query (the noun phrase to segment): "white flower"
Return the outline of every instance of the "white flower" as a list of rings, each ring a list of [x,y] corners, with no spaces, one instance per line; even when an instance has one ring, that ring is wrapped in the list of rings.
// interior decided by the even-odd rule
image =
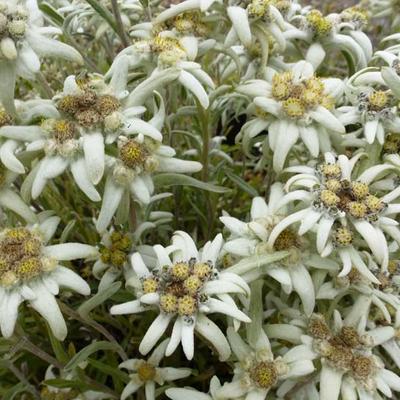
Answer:
[[[103,175],[105,166],[105,144],[112,144],[121,133],[127,137],[138,134],[160,141],[162,140],[161,128],[164,111],[163,107],[155,114],[150,122],[146,122],[137,117],[146,110],[143,106],[125,108],[122,97],[126,95],[126,71],[121,71],[107,86],[101,76],[91,76],[87,81],[86,78],[71,76],[66,79],[64,86],[64,92],[56,97],[53,105],[47,102],[29,101],[19,106],[19,111],[23,125],[15,126],[10,125],[0,128],[0,135],[7,139],[1,146],[0,153],[7,167],[13,171],[20,173],[24,172],[24,165],[17,159],[16,154],[25,147],[28,152],[42,150],[44,154],[39,163],[35,166],[31,183],[32,198],[36,199],[42,192],[48,181],[55,178],[70,169],[77,186],[93,201],[100,201],[101,198],[94,185],[100,181]],[[26,125],[39,116],[45,117],[40,126]]]
[[[250,0],[246,9],[239,6],[230,6],[226,9],[229,18],[232,23],[232,28],[228,33],[224,44],[228,46],[234,45],[238,38],[245,47],[251,47],[254,35],[261,43],[261,47],[263,41],[267,42],[275,42],[280,51],[284,51],[286,46],[286,42],[282,31],[286,30],[286,22],[284,18],[287,14],[291,14],[296,7],[292,2],[288,2],[257,0]],[[268,45],[267,47],[267,57],[268,55]]]
[[[302,40],[306,42],[308,46],[307,53],[305,59],[311,63],[317,69],[325,59],[326,53],[332,49],[339,49],[347,53],[352,59],[357,69],[365,68],[372,56],[372,44],[368,36],[361,30],[367,22],[367,18],[366,11],[359,7],[353,7],[345,10],[340,14],[330,14],[325,16],[319,11],[315,9],[304,9],[304,15],[297,15],[292,18],[292,21],[296,21],[300,27],[289,26],[283,34],[286,40]]]
[[[186,368],[160,367],[159,365],[165,353],[165,351],[168,345],[168,339],[166,339],[154,350],[152,354],[147,360],[139,359],[132,359],[122,362],[119,367],[127,369],[131,372],[129,376],[131,380],[124,389],[121,395],[121,400],[125,400],[130,395],[137,392],[141,387],[145,387],[145,396],[146,400],[155,400],[156,397],[155,392],[156,384],[161,386],[168,382],[187,377],[191,375],[191,370]]]
[[[339,155],[337,159],[332,153],[325,153],[325,162],[314,169],[308,166],[290,167],[286,171],[298,173],[288,180],[286,186],[288,190],[294,186],[305,188],[293,191],[286,195],[302,202],[303,208],[287,217],[278,224],[271,233],[268,243],[271,247],[280,234],[289,226],[297,222],[301,222],[298,233],[302,235],[314,228],[316,229],[316,239],[317,249],[320,254],[327,256],[333,249],[334,244],[342,248],[339,252],[347,273],[351,267],[351,262],[359,264],[356,260],[360,257],[351,245],[353,240],[353,228],[358,232],[384,270],[387,269],[389,254],[385,233],[398,242],[399,234],[398,223],[391,217],[400,211],[400,206],[391,202],[399,196],[400,189],[396,188],[378,198],[374,193],[385,191],[384,186],[380,186],[385,180],[381,178],[392,171],[394,167],[388,164],[377,165],[369,168],[357,176],[353,172],[362,153],[349,159],[344,155]]]
[[[158,172],[193,173],[201,170],[202,166],[199,162],[187,160],[183,160],[175,158],[175,150],[169,146],[163,145],[159,142],[152,139],[147,139],[143,135],[139,135],[132,140],[122,136],[118,140],[119,154],[118,158],[108,157],[108,172],[106,180],[101,210],[96,225],[98,231],[103,232],[107,227],[121,202],[127,200],[129,203],[130,195],[136,200],[143,204],[148,204],[154,191],[154,186],[152,175]]]
[[[209,108],[209,98],[204,86],[214,89],[215,85],[210,77],[195,60],[198,55],[199,46],[198,39],[193,36],[177,37],[173,31],[164,31],[153,34],[153,25],[144,23],[135,26],[132,34],[144,39],[136,42],[131,46],[123,50],[115,59],[107,76],[116,76],[121,65],[127,65],[129,69],[148,68],[148,65],[153,65],[148,73],[148,78],[143,81],[132,91],[127,99],[128,106],[141,105],[154,90],[158,90],[165,85],[177,81],[194,95],[203,108]],[[154,63],[158,65],[153,68]]]
[[[131,279],[134,279],[134,274],[129,262],[129,255],[133,249],[139,252],[146,261],[150,263],[155,256],[150,246],[138,244],[141,236],[151,229],[159,229],[166,224],[170,224],[173,217],[171,213],[159,211],[154,211],[149,213],[147,221],[141,222],[137,219],[137,227],[133,233],[128,232],[122,229],[112,227],[103,233],[101,240],[99,255],[93,266],[93,275],[100,280],[98,290],[99,292],[105,289],[122,275],[128,286]],[[136,214],[136,218],[140,217]]]
[[[82,63],[82,58],[78,51],[71,47],[63,43],[49,37],[50,36],[61,34],[61,30],[57,28],[43,26],[44,19],[42,14],[38,7],[36,0],[2,0],[0,3],[0,29],[1,33],[0,46],[0,74],[3,78],[0,83],[0,97],[4,105],[9,112],[15,112],[13,101],[16,76],[21,76],[30,80],[35,80],[35,74],[39,72],[41,64],[39,57],[44,56],[52,56],[70,60],[75,62]]]
[[[348,105],[338,108],[339,116],[339,120],[346,125],[350,125],[361,124],[364,136],[368,143],[372,144],[376,139],[381,146],[384,143],[386,132],[391,131],[399,131],[400,127],[400,120],[397,116],[398,112],[396,101],[391,90],[377,90],[371,87],[353,87],[351,95],[353,106]]]
[[[342,398],[366,399],[377,398],[377,389],[391,398],[391,389],[396,391],[400,390],[400,379],[396,374],[385,368],[381,359],[372,353],[373,348],[391,339],[394,334],[394,330],[391,326],[381,327],[365,331],[365,317],[357,325],[360,315],[356,312],[351,312],[343,321],[339,312],[335,310],[331,329],[322,315],[314,314],[308,322],[291,321],[289,325],[281,324],[274,326],[273,324],[266,327],[268,334],[272,337],[289,339],[288,333],[294,329],[298,329],[297,324],[307,331],[307,335],[301,335],[302,344],[297,347],[296,357],[304,357],[321,360],[321,368],[318,372],[320,381],[320,400],[338,400],[341,393]],[[300,339],[300,335],[295,338],[295,344]]]
[[[284,195],[282,184],[274,183],[271,187],[271,192],[268,206],[263,198],[257,197],[253,199],[251,210],[251,221],[246,223],[229,216],[220,217],[221,222],[231,231],[231,236],[224,246],[224,250],[231,254],[244,257],[242,262],[237,266],[241,269],[240,274],[247,282],[253,281],[266,274],[279,282],[284,292],[289,295],[292,291],[297,292],[302,301],[305,312],[308,316],[313,312],[315,303],[315,291],[309,268],[335,269],[336,263],[332,260],[326,260],[313,253],[309,243],[290,228],[285,229],[277,238],[272,248],[267,245],[272,229],[289,214],[287,204],[290,199]],[[268,254],[274,255],[278,251],[288,252],[288,256],[266,265],[255,265],[250,269],[244,270],[240,265],[246,262],[246,257]],[[232,266],[228,271],[235,272],[236,267]]]
[[[273,167],[276,172],[280,172],[284,165],[288,154],[293,146],[301,139],[313,157],[317,156],[320,151],[327,151],[330,147],[330,136],[346,132],[344,127],[334,114],[335,98],[342,93],[342,81],[332,78],[320,79],[315,76],[312,65],[304,61],[300,61],[287,71],[274,74],[270,82],[259,80],[250,81],[237,88],[238,92],[248,95],[254,98],[252,106],[255,117],[243,127],[245,136],[249,136],[249,140],[264,130],[268,129],[268,146],[273,152]]]
[[[217,236],[212,242],[207,242],[203,249],[199,252],[190,236],[185,232],[177,231],[173,237],[172,244],[168,249],[159,245],[153,246],[158,259],[158,266],[151,271],[147,268],[139,254],[135,253],[132,257],[132,265],[135,272],[141,281],[137,294],[138,299],[133,301],[112,307],[111,314],[126,314],[142,312],[152,308],[159,310],[159,314],[149,328],[142,340],[138,350],[143,354],[147,354],[154,346],[164,333],[171,321],[175,320],[171,336],[166,349],[166,356],[172,354],[181,342],[187,359],[192,359],[194,352],[194,330],[213,344],[222,360],[226,360],[230,354],[229,344],[219,327],[205,315],[211,313],[220,313],[230,316],[236,320],[246,322],[251,322],[249,318],[237,307],[230,294],[238,293],[248,295],[249,289],[246,283],[237,275],[230,273],[218,271],[217,264],[223,242],[221,234]]]
[[[230,399],[235,399],[244,397],[247,399],[262,400],[266,399],[268,394],[275,386],[279,386],[285,381],[302,377],[309,374],[314,371],[314,366],[308,355],[303,353],[299,354],[298,348],[294,347],[283,355],[283,357],[274,357],[267,335],[261,330],[257,342],[252,345],[245,342],[233,328],[228,328],[228,338],[237,360],[235,367],[235,374],[232,382],[224,384],[221,389],[216,392],[218,397]],[[284,390],[286,384],[283,384],[281,388],[276,391],[280,398],[280,391]]]
[[[0,326],[3,336],[10,337],[13,333],[18,314],[18,307],[24,301],[28,301],[33,308],[46,319],[55,337],[63,341],[67,334],[67,328],[65,322],[55,298],[61,288],[67,288],[84,295],[90,295],[90,289],[87,283],[78,275],[68,268],[62,266],[60,262],[96,256],[97,250],[93,246],[77,243],[67,243],[52,245],[47,244],[56,231],[59,221],[59,217],[51,217],[46,219],[42,218],[39,224],[2,229],[0,236]]]
[[[220,388],[221,388],[221,384],[218,378],[215,376],[210,380],[210,385],[209,394],[202,393],[192,388],[173,388],[167,389],[165,393],[170,399],[175,400],[185,400],[189,399],[198,400],[224,400],[223,398],[217,395]]]
[[[394,309],[395,322],[398,321],[397,316],[400,310],[399,287],[399,274],[397,270],[398,260],[391,260],[389,264],[389,272],[382,272],[375,263],[370,255],[365,254],[368,258],[368,271],[372,271],[377,278],[377,283],[373,283],[355,268],[351,269],[349,273],[345,276],[332,276],[327,280],[321,283],[317,289],[316,300],[331,300],[349,295],[356,294],[356,299],[351,312],[352,318],[356,318],[355,323],[361,320],[368,321],[372,318],[385,322],[385,324],[391,324],[393,321],[392,314]],[[377,311],[373,312],[374,306]]]

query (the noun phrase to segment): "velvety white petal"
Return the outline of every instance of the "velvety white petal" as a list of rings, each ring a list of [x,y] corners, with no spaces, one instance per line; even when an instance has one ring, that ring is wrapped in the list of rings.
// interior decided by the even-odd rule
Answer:
[[[114,183],[113,179],[110,175],[106,181],[103,197],[102,205],[98,219],[96,223],[96,228],[99,233],[105,231],[112,218],[116,211],[122,198],[124,191],[123,187]]]
[[[171,355],[176,349],[181,341],[182,337],[182,319],[178,317],[174,323],[171,335],[166,349],[165,354],[167,357]]]
[[[207,302],[207,306],[209,307],[210,311],[210,313],[220,313],[228,315],[240,321],[246,322],[247,323],[251,322],[250,318],[236,307],[234,307],[220,300],[214,299],[215,298],[210,298]]]
[[[183,349],[185,355],[188,360],[192,360],[194,353],[194,332],[195,322],[191,323],[187,323],[183,320],[181,327],[181,341]]]
[[[114,315],[118,315],[129,314],[139,313],[147,310],[147,307],[143,306],[140,301],[141,300],[134,300],[129,302],[128,302],[117,305],[115,305],[110,309],[110,313]]]
[[[83,295],[89,295],[91,290],[89,286],[86,281],[77,274],[70,269],[62,266],[58,266],[55,271],[51,275],[51,277],[56,280],[59,286],[74,290],[74,291]]]
[[[379,374],[382,379],[390,386],[390,388],[398,392],[400,391],[400,378],[398,375],[391,371],[386,369],[380,369]]]
[[[320,400],[338,400],[339,398],[343,372],[330,367],[325,362],[322,366],[320,377]]]
[[[99,183],[104,173],[105,154],[104,153],[104,140],[103,135],[99,132],[95,132],[83,135],[83,148],[85,159],[86,165],[86,169],[88,173],[89,177],[93,184]]]
[[[290,267],[290,273],[294,289],[299,295],[302,301],[303,307],[306,315],[309,316],[313,312],[315,304],[315,292],[313,282],[309,273],[307,269],[303,265],[299,264],[299,265]]]
[[[311,229],[312,229],[315,224],[317,223],[321,216],[321,213],[318,211],[313,210],[315,209],[310,208],[306,214],[305,214],[298,231],[299,235],[303,235]]]
[[[216,350],[218,352],[220,361],[226,361],[230,357],[231,351],[229,344],[225,337],[225,336],[217,325],[203,314],[199,314],[197,318],[195,329],[205,340],[209,341]]]
[[[185,260],[189,260],[192,258],[199,259],[198,251],[197,250],[196,245],[193,240],[186,232],[182,231],[176,231],[173,236],[172,241],[173,245],[177,246],[179,250],[174,253],[174,261],[179,259],[180,261]]]
[[[317,157],[319,153],[319,144],[318,131],[311,125],[307,127],[301,126],[299,126],[299,130],[300,136],[302,140],[306,146],[308,150],[313,157]]]
[[[179,82],[196,97],[199,102],[204,109],[207,109],[209,105],[209,100],[207,92],[205,91],[203,87],[200,83],[193,75],[186,71],[181,70],[180,74],[178,78]]]
[[[322,253],[326,245],[334,220],[333,218],[326,217],[322,217],[318,224],[317,235],[317,249],[319,253]]]
[[[79,52],[72,47],[61,42],[53,39],[48,38],[35,32],[34,30],[30,30],[28,35],[27,33],[26,38],[33,50],[40,55],[48,57],[55,57],[70,60],[83,65],[83,59]]]
[[[86,165],[84,160],[80,158],[75,161],[71,163],[71,171],[75,181],[79,188],[87,195],[89,199],[96,202],[102,200],[99,194],[91,181],[87,170]]]
[[[68,165],[68,161],[59,156],[54,156],[52,157],[47,157],[43,159],[38,170],[33,182],[32,187],[32,197],[35,199],[40,195],[46,185],[48,180],[56,177],[60,175],[64,172]]]
[[[140,202],[144,204],[148,204],[150,201],[150,193],[148,188],[145,182],[140,176],[136,176],[130,185],[130,189],[132,193]]]
[[[7,126],[0,127],[0,136],[19,141],[28,142],[39,140],[43,137],[43,133],[42,129],[38,126],[16,126],[11,125]]]
[[[383,261],[384,255],[384,250],[381,242],[379,238],[373,225],[371,225],[368,221],[362,220],[353,220],[353,224],[356,229],[364,239],[379,262]]]
[[[161,142],[163,138],[162,134],[159,130],[149,123],[138,118],[131,118],[124,129],[124,132],[128,134],[136,134],[140,133],[153,139],[159,142]]]
[[[302,329],[298,328],[297,326],[282,324],[270,324],[265,327],[265,331],[270,339],[275,338],[284,340],[288,341],[292,343],[299,344],[301,341],[301,337],[303,333]]]
[[[251,210],[250,212],[252,220],[254,220],[258,218],[264,217],[269,214],[269,209],[267,204],[266,203],[264,198],[260,197],[256,197],[252,199]],[[273,188],[271,188],[272,192]]]
[[[345,133],[345,129],[341,122],[328,110],[322,106],[318,106],[315,111],[310,111],[310,116],[317,122],[321,125],[328,129],[341,133]]]
[[[143,386],[143,383],[141,382],[136,382],[130,381],[125,387],[121,394],[121,400],[124,400],[128,398],[131,394],[136,393],[139,388]]]
[[[52,257],[58,260],[69,260],[82,259],[96,256],[98,254],[98,250],[94,246],[78,243],[64,243],[60,244],[46,246],[43,251],[45,255]]]
[[[2,189],[0,192],[0,205],[5,208],[9,209],[19,215],[23,218],[28,222],[33,223],[37,222],[37,217],[31,209],[21,198],[18,194],[9,189]]]
[[[7,338],[11,337],[13,333],[17,319],[18,315],[18,308],[23,300],[21,296],[18,291],[11,290],[5,293],[0,299],[0,329],[3,336]]]
[[[30,303],[35,310],[47,321],[55,337],[60,340],[64,340],[67,334],[67,327],[58,305],[55,298],[45,287],[41,281],[37,279],[37,280],[31,282],[29,286],[36,294],[36,298],[30,301]]]
[[[188,173],[194,173],[200,171],[202,168],[202,164],[196,161],[187,160],[183,160],[175,158],[169,157],[158,157],[159,164],[156,171],[163,172]]]
[[[3,164],[10,170],[19,174],[23,174],[25,172],[25,168],[21,161],[15,156],[15,152],[20,144],[13,140],[7,140],[0,146],[0,158]]]
[[[156,398],[155,393],[155,382],[151,380],[145,383],[145,394],[146,400],[152,400]]]
[[[297,141],[299,136],[299,131],[298,126],[294,123],[288,123],[286,132],[284,136],[277,142],[275,150],[273,156],[273,167],[276,172],[282,171],[284,165],[288,154],[292,147]]]
[[[251,32],[247,12],[244,8],[237,6],[232,6],[227,8],[228,16],[231,21],[236,32],[240,40],[245,46],[249,46],[251,43]]]
[[[187,399],[196,400],[212,400],[212,397],[210,395],[202,393],[192,389],[180,388],[171,388],[166,390],[166,394],[170,399],[175,400],[189,400]]]
[[[40,223],[39,228],[44,241],[46,243],[53,237],[56,231],[60,221],[60,218],[56,216],[52,216],[52,217],[46,219]]]
[[[166,330],[172,317],[171,315],[167,314],[159,314],[153,322],[148,329],[139,346],[139,350],[141,354],[146,355],[154,346],[164,333]]]
[[[236,379],[229,383],[225,383],[221,388],[221,389],[217,391],[217,397],[231,399],[237,398],[246,394],[248,390],[242,383],[240,379]]]
[[[379,122],[379,120],[377,119],[372,119],[374,120],[367,121],[364,126],[364,131],[365,139],[366,137],[368,143],[371,144],[374,142],[376,135]]]
[[[220,254],[223,243],[223,238],[222,234],[218,234],[212,241],[207,243],[204,247],[201,254],[201,261],[206,262],[210,261],[215,265]]]

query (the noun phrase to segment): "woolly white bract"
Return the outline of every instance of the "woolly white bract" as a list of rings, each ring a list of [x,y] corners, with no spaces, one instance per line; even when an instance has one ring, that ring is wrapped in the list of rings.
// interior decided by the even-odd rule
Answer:
[[[400,36],[399,0],[362,0],[344,9],[337,2],[289,0],[194,0],[174,1],[120,0],[0,0],[0,398],[28,400],[156,399],[189,400],[380,400],[400,397]]]

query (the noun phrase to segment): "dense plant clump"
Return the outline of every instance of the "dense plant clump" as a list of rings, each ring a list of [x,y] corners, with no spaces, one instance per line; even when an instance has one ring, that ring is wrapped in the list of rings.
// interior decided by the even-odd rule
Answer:
[[[319,10],[298,0],[187,0],[171,3],[153,0],[0,0],[0,398],[6,400],[145,400],[379,400],[400,398],[400,1],[364,0],[341,10],[336,2],[322,1]]]

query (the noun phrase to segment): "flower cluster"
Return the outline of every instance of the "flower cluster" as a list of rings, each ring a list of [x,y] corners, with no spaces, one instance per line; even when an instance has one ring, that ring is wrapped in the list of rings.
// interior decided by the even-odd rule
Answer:
[[[378,400],[400,396],[400,102],[399,0],[363,0],[342,9],[334,2],[320,1],[319,7],[302,4],[300,0],[187,0],[170,2],[129,0],[0,0],[0,312],[1,398],[61,400],[119,399],[226,400]]]

